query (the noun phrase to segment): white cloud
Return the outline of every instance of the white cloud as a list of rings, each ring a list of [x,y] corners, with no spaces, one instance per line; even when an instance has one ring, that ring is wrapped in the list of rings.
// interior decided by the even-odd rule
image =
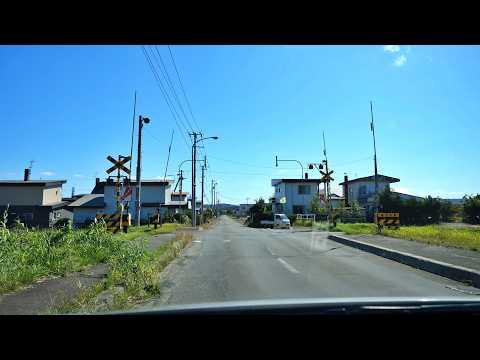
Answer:
[[[398,45],[385,45],[383,48],[385,52],[395,53],[400,51],[400,46]]]
[[[407,57],[404,55],[399,55],[394,61],[394,65],[398,67],[399,67],[403,66],[406,62],[407,61]]]
[[[41,172],[41,175],[46,176],[51,176],[55,175],[55,173],[50,171],[45,171]]]

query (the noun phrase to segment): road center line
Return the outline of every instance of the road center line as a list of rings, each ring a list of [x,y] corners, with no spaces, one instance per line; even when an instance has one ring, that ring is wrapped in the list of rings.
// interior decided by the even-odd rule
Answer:
[[[223,241],[225,242],[228,243],[226,242],[231,242],[231,240],[227,239]]]
[[[291,265],[284,260],[280,258],[277,258],[277,259],[286,269],[295,274],[297,274],[300,272],[297,270]]]

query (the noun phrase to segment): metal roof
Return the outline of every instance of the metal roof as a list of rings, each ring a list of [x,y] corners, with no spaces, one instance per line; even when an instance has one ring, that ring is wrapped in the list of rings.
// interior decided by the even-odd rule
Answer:
[[[141,185],[143,186],[158,185],[165,185],[172,184],[173,180],[168,179],[170,180],[141,180]],[[114,186],[116,183],[115,179],[110,182],[102,181],[97,185],[104,186],[106,185],[110,186]],[[132,186],[136,186],[138,181],[130,180],[129,184]]]
[[[87,194],[78,199],[70,204],[69,203],[69,207],[75,207],[96,208],[102,208],[105,206],[104,199],[104,195],[102,194]]]
[[[61,185],[66,183],[68,181],[64,180],[30,180],[26,181],[22,180],[0,180],[0,186],[48,186]]]
[[[378,181],[393,183],[401,181],[400,180],[400,179],[383,175],[378,174],[377,177]],[[365,181],[374,181],[375,176],[373,175],[371,176],[363,177],[350,180],[347,181],[349,184],[354,182]],[[346,182],[342,182],[337,185],[342,185]]]
[[[274,183],[277,184],[281,182],[286,183],[322,183],[322,180],[320,179],[314,179],[308,178],[310,179],[272,179],[272,186]]]

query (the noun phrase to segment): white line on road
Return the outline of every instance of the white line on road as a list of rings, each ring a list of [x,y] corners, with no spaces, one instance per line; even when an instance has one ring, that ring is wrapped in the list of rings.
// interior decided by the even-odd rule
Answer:
[[[192,242],[197,243],[201,243],[201,240],[195,240]]]
[[[300,272],[297,270],[291,265],[284,260],[280,258],[277,258],[278,261],[288,270],[293,273],[297,274]]]
[[[227,239],[223,241],[226,242],[224,243],[231,242],[231,240]]]

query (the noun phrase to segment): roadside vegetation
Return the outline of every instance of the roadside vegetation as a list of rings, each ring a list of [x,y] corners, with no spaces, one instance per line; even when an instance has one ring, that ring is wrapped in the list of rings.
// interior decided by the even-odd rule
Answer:
[[[166,266],[181,253],[182,249],[191,243],[193,234],[185,232],[178,232],[175,238],[151,252],[147,251],[144,247],[138,246],[131,242],[124,242],[122,248],[108,259],[109,271],[107,279],[82,291],[79,295],[48,311],[51,314],[87,313],[104,312],[126,310],[138,303],[160,294],[159,277]]]
[[[460,248],[469,250],[480,251],[480,229],[463,227],[455,228],[447,227],[439,225],[413,226],[402,226],[396,230],[391,230],[384,228],[379,234],[377,231],[377,225],[365,223],[363,224],[337,224],[336,231],[341,231],[348,235],[359,234],[371,235],[376,234],[392,237],[422,242],[427,244],[444,246]]]
[[[93,224],[84,229],[74,229],[70,226],[41,230],[31,230],[18,224],[7,229],[5,217],[0,222],[0,294],[8,293],[47,276],[64,276],[69,273],[83,270],[88,266],[100,263],[108,263],[112,268],[113,273],[127,261],[140,264],[146,259],[140,243],[131,241],[137,239],[161,233],[174,231],[182,224],[164,224],[156,229],[152,226],[130,227],[129,232],[114,235],[107,231],[104,223]]]

